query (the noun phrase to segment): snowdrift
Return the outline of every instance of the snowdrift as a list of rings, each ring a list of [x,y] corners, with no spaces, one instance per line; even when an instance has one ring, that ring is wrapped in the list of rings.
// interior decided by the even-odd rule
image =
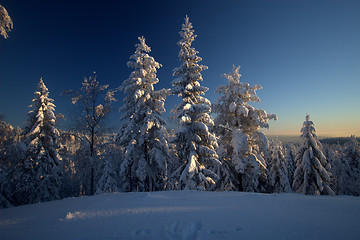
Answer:
[[[120,193],[99,195],[90,197],[73,198],[0,210],[0,239],[144,239],[181,239],[185,240],[198,239],[274,239],[279,240],[284,239],[359,239],[360,233],[360,198],[348,196],[308,196],[297,194],[265,194],[230,192],[169,191],[168,192],[134,193]]]

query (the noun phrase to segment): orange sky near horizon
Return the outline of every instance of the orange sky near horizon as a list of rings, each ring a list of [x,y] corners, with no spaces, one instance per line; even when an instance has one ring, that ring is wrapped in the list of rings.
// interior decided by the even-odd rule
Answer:
[[[327,137],[350,137],[351,135],[360,136],[360,117],[350,118],[337,119],[332,121],[327,121],[323,118],[319,120],[312,118],[310,114],[310,120],[314,122],[316,133],[318,136]],[[263,132],[268,135],[283,135],[294,136],[299,135],[302,127],[303,122],[305,119],[305,114],[303,120],[291,122],[291,123],[287,122],[283,122],[280,117],[277,121],[270,121],[269,125],[269,129],[264,129]]]

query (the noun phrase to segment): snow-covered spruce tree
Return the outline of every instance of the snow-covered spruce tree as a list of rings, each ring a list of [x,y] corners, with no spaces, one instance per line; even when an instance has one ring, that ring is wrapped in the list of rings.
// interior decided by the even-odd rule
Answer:
[[[95,192],[95,173],[96,165],[98,164],[96,150],[98,144],[97,138],[102,132],[101,124],[102,124],[110,112],[112,102],[116,101],[115,96],[116,90],[107,90],[110,85],[101,85],[97,80],[96,72],[88,78],[85,77],[82,83],[80,90],[68,90],[63,93],[71,98],[73,104],[78,104],[80,107],[79,117],[80,125],[80,131],[84,133],[84,137],[88,143],[84,145],[89,147],[88,151],[84,149],[83,153],[89,152],[82,160],[87,162],[86,165],[90,172],[90,179],[86,181],[90,187],[84,186],[87,189],[89,189],[88,193],[92,196]]]
[[[347,185],[342,187],[346,188],[346,192],[341,193],[343,194],[347,194],[351,195],[358,196],[360,195],[360,150],[356,137],[352,135],[349,142],[345,144],[344,148],[344,152],[343,156],[345,159],[343,160],[345,165],[344,167],[350,170],[350,177],[349,182],[345,183]]]
[[[16,190],[14,183],[14,179],[18,177],[19,173],[18,171],[20,163],[23,156],[17,147],[18,142],[16,140],[16,132],[13,127],[9,124],[1,120],[2,116],[0,116],[0,208],[9,207],[13,205],[17,205],[13,196],[13,195]]]
[[[37,89],[34,93],[35,97],[32,101],[34,102],[29,106],[33,109],[28,114],[28,121],[23,133],[24,139],[23,141],[26,147],[26,156],[24,160],[23,171],[17,187],[24,201],[23,203],[32,203],[52,200],[60,198],[59,193],[61,182],[61,158],[57,150],[57,141],[59,133],[55,126],[55,121],[56,119],[54,114],[55,106],[53,103],[53,99],[49,98],[49,92],[41,78]]]
[[[7,11],[4,7],[0,5],[0,35],[2,35],[5,39],[9,36],[7,34],[13,27],[13,23]]]
[[[167,163],[170,156],[168,143],[166,137],[165,121],[162,118],[162,113],[165,111],[164,104],[165,99],[170,91],[165,89],[154,91],[154,85],[159,82],[156,74],[161,65],[157,62],[148,53],[152,50],[146,45],[144,37],[139,37],[139,43],[135,45],[136,47],[135,53],[130,58],[131,60],[127,63],[129,67],[134,69],[127,80],[124,81],[120,88],[127,95],[123,100],[124,104],[120,111],[124,113],[121,118],[124,122],[119,134],[119,144],[124,147],[125,155],[123,162],[121,165],[120,176],[122,180],[122,186],[124,191],[153,191],[162,190],[166,187],[167,173]]]
[[[117,181],[117,176],[114,165],[113,164],[113,159],[104,159],[101,173],[100,178],[96,186],[96,190],[95,194],[109,193],[114,192],[119,192],[119,185]]]
[[[242,191],[257,192],[261,192],[265,191],[267,172],[265,156],[267,156],[268,144],[267,137],[262,133],[260,129],[269,127],[268,122],[271,118],[276,120],[276,115],[267,113],[261,109],[256,109],[249,104],[249,102],[261,102],[255,92],[263,87],[256,85],[251,87],[248,83],[240,82],[239,67],[234,66],[232,73],[223,75],[228,81],[228,85],[221,86],[215,91],[221,95],[214,106],[214,112],[218,114],[215,120],[216,132],[219,137],[219,149],[220,159],[229,163],[235,169],[234,173],[239,182],[238,190]]]
[[[174,142],[177,147],[178,158],[181,162],[181,166],[174,172],[173,176],[177,182],[176,188],[181,189],[208,189],[219,178],[216,174],[208,169],[209,165],[220,164],[215,150],[217,146],[217,140],[214,134],[209,131],[209,127],[214,125],[210,116],[211,108],[210,100],[200,95],[204,95],[208,88],[201,86],[199,82],[203,80],[200,72],[208,68],[206,66],[197,64],[203,59],[197,55],[198,53],[191,45],[196,36],[187,15],[180,34],[182,39],[178,43],[180,48],[179,57],[181,62],[181,66],[174,69],[173,75],[177,77],[172,83],[173,86],[172,93],[182,98],[182,101],[176,109],[177,116],[180,120],[180,128],[177,130]]]
[[[14,129],[11,125],[1,120],[2,116],[0,116],[0,208],[5,207],[16,206],[21,204],[22,198],[18,193],[17,186],[19,180],[22,173],[23,165],[23,161],[26,155],[25,150],[25,144],[20,141],[22,129],[18,128]]]
[[[217,181],[215,186],[212,186],[211,190],[224,191],[234,191],[238,190],[240,185],[239,180],[237,177],[236,171],[230,161],[224,161],[226,160],[220,158],[221,165],[215,165],[210,167],[210,171],[211,170],[217,174],[217,175],[221,178]],[[219,156],[222,156],[222,154],[221,150],[217,152]]]
[[[330,174],[330,165],[322,151],[322,146],[320,142],[319,142],[315,133],[315,129],[314,125],[312,121],[310,121],[310,116],[306,114],[306,121],[304,121],[303,126],[301,130],[301,138],[302,142],[297,151],[295,160],[296,164],[296,169],[294,175],[293,189],[298,193],[302,193],[308,195],[334,195],[334,193],[330,186],[331,181]]]
[[[280,193],[283,192],[290,192],[291,190],[289,181],[288,176],[288,171],[286,161],[284,154],[284,151],[281,142],[277,141],[273,144],[273,147],[271,157],[271,166],[269,174],[270,174],[270,183],[272,187],[272,192]]]
[[[123,158],[121,149],[116,143],[115,139],[117,135],[109,135],[104,137],[102,141],[104,145],[99,147],[102,149],[100,156],[101,164],[98,171],[99,173],[95,194],[109,193],[114,192],[120,192],[119,179],[120,161],[118,160],[120,155],[121,160]]]
[[[347,160],[344,155],[344,151],[343,147],[338,144],[333,145],[329,146],[329,150],[328,159],[332,166],[331,172],[332,174],[332,188],[337,195],[351,195],[352,177],[352,171],[348,161]]]
[[[293,179],[295,168],[295,162],[296,148],[294,144],[292,143],[290,143],[285,146],[285,158],[287,166],[288,175],[289,183],[290,181],[290,186],[292,186]]]
[[[22,142],[15,142],[7,147],[6,151],[1,160],[4,164],[0,165],[0,171],[2,171],[0,182],[0,190],[3,197],[6,201],[0,201],[0,207],[8,207],[6,202],[7,200],[12,206],[16,206],[29,203],[28,198],[28,194],[24,194],[26,188],[29,188],[31,185],[24,183],[20,180],[24,177],[24,160],[26,156],[26,145]]]

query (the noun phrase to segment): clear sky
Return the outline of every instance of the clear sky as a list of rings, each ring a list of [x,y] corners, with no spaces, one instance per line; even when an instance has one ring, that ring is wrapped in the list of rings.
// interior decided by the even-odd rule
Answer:
[[[198,36],[193,44],[203,59],[202,63],[210,68],[203,72],[203,85],[209,87],[206,97],[214,103],[218,97],[214,94],[216,87],[227,83],[221,75],[232,71],[233,64],[241,66],[242,81],[252,84],[260,84],[264,89],[257,91],[262,103],[252,105],[278,115],[278,121],[272,121],[266,134],[299,134],[305,115],[310,114],[319,135],[338,136],[360,135],[360,1],[334,1],[326,0],[298,1],[292,0],[282,1],[258,0],[244,1],[212,0],[154,1],[125,1],[25,0],[1,0],[0,4],[6,8],[14,23],[14,28],[7,39],[0,38],[0,114],[6,116],[4,120],[15,126],[23,126],[37,84],[42,76],[56,107],[56,113],[63,113],[68,119],[61,124],[68,124],[74,108],[70,100],[59,94],[66,89],[78,89],[84,77],[96,70],[100,83],[116,88],[132,73],[126,64],[134,50],[138,36],[144,36],[148,45],[152,48],[151,55],[164,66],[158,72],[159,83],[156,88],[171,88],[172,70],[179,65],[177,43],[180,39],[179,31],[187,13]],[[109,119],[108,124],[115,127],[119,125],[120,112],[114,111]],[[166,106],[168,112],[179,102],[179,98],[173,96],[168,98]],[[119,108],[123,97],[120,93],[115,108]]]

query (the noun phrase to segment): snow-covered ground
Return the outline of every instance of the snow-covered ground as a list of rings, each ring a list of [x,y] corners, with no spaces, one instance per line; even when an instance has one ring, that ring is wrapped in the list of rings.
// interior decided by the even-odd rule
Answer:
[[[314,239],[318,240],[343,239],[360,239],[360,198],[348,196],[308,196],[297,194],[265,194],[230,192],[169,191],[169,192],[133,193],[122,193],[98,195],[93,197],[71,198],[61,200],[6,209],[0,209],[0,239],[132,239],[180,239],[184,240],[197,239],[277,239]]]

